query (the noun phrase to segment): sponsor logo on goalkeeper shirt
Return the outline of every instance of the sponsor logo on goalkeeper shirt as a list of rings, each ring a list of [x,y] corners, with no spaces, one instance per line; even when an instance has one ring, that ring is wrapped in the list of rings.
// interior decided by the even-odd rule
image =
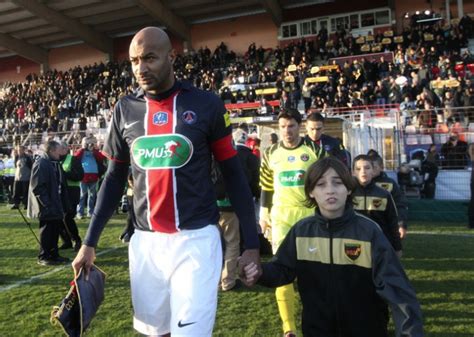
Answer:
[[[279,180],[281,185],[284,186],[290,187],[295,186],[303,186],[304,184],[304,179],[305,171],[303,170],[293,170],[289,171],[284,171],[280,173],[279,174]]]
[[[163,135],[143,136],[136,139],[131,146],[131,152],[134,160],[139,167],[143,169],[160,169],[179,168],[187,164],[191,157],[193,152],[193,147],[191,141],[185,136],[177,134],[165,134]]]

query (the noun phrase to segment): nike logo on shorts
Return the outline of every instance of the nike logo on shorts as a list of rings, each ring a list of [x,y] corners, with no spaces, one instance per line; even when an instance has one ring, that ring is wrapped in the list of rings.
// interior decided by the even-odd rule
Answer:
[[[182,328],[189,325],[195,324],[197,322],[183,323],[182,323],[181,319],[178,323],[178,327],[181,328]]]
[[[124,128],[127,129],[131,127],[140,121],[133,121],[135,122],[127,123],[127,121],[124,125]]]
[[[311,247],[308,249],[310,253],[312,253],[316,251],[318,249],[315,247]]]

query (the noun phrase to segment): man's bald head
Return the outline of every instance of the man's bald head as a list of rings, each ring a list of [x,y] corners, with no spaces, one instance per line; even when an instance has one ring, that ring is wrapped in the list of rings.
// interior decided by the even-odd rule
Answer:
[[[143,90],[152,94],[157,94],[168,90],[174,85],[174,74],[172,65],[173,61],[173,57],[171,51],[171,42],[166,32],[159,28],[155,27],[146,27],[138,32],[132,39],[129,50],[129,54],[133,73],[136,78],[138,83]]]
[[[135,35],[132,40],[130,45],[130,49],[135,48],[140,45],[147,44],[151,44],[156,46],[159,50],[163,50],[167,52],[171,52],[171,43],[169,38],[166,32],[158,27],[146,27],[141,30],[137,33]]]

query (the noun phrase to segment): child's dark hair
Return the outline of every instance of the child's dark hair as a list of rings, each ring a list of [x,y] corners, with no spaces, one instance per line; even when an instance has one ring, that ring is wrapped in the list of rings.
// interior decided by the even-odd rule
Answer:
[[[317,183],[326,172],[330,168],[334,169],[337,174],[341,179],[343,183],[349,191],[353,191],[356,186],[354,179],[345,164],[338,159],[331,157],[326,157],[319,160],[312,164],[308,169],[306,173],[305,183],[304,188],[306,198],[305,202],[305,206],[311,208],[317,206],[316,200],[309,195],[314,189]],[[350,203],[352,199],[350,194],[347,199],[346,203]]]
[[[373,160],[371,156],[364,154],[360,154],[354,158],[352,162],[352,166],[353,170],[355,169],[355,165],[357,161],[366,161],[370,162],[372,167],[373,167]]]
[[[384,167],[383,158],[378,154],[371,154],[373,155],[368,155],[371,160],[374,164],[378,164],[382,169]]]
[[[367,153],[368,156],[379,156],[379,153],[374,149],[369,149]]]

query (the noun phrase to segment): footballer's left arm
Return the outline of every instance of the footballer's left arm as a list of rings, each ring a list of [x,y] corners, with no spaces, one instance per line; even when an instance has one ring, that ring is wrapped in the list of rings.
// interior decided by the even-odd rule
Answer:
[[[261,269],[260,263],[259,244],[253,200],[249,185],[236,151],[233,145],[232,134],[232,128],[229,114],[226,110],[222,101],[215,96],[216,108],[210,132],[210,139],[211,150],[215,159],[219,162],[228,195],[235,212],[238,218],[244,243],[245,250],[240,259],[240,265],[245,266],[253,262],[257,265],[260,273]]]
[[[228,195],[235,212],[239,220],[239,222],[242,232],[245,248],[246,249],[259,249],[259,243],[257,231],[257,224],[255,215],[253,199],[251,191],[238,156],[234,156],[223,161],[219,162]]]

